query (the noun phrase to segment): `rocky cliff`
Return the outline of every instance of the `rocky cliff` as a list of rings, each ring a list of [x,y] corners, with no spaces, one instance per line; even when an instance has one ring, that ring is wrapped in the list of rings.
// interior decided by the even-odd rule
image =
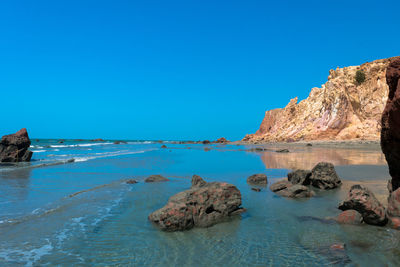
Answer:
[[[395,58],[388,58],[367,63],[357,66],[338,68],[329,72],[328,81],[319,88],[312,88],[308,98],[299,102],[297,97],[291,99],[287,107],[267,111],[259,129],[255,134],[246,135],[243,140],[252,142],[261,141],[289,141],[312,140],[349,140],[353,139],[374,140],[380,140],[380,124],[382,112],[384,108],[388,94],[388,86],[386,82],[386,70],[388,66]],[[357,71],[362,77],[357,82],[356,77]]]

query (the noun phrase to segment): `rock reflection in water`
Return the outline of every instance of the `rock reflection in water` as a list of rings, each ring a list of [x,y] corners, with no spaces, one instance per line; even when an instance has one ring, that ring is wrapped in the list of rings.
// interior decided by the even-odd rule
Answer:
[[[312,149],[291,149],[289,153],[279,153],[266,151],[260,153],[261,158],[267,169],[311,169],[319,162],[324,161],[333,163],[335,165],[385,165],[387,164],[383,154],[380,150],[345,149],[341,148],[314,148]]]

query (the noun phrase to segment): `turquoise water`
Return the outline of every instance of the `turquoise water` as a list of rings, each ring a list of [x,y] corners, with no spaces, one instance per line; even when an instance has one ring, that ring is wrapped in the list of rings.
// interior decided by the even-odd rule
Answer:
[[[362,181],[371,185],[377,194],[383,193],[388,178],[387,169],[381,152],[373,150],[354,150],[311,148],[300,148],[286,154],[272,152],[256,153],[244,151],[245,147],[226,145],[211,145],[212,150],[204,151],[204,145],[179,145],[167,144],[168,149],[160,149],[161,144],[150,142],[130,142],[126,144],[115,145],[110,142],[81,142],[67,141],[60,145],[54,140],[41,140],[32,144],[32,150],[36,151],[31,164],[7,165],[0,168],[0,266],[78,265],[179,266],[371,266],[400,266],[400,231],[371,226],[348,226],[338,225],[322,218],[336,216],[339,212],[337,205],[344,197],[351,183]],[[163,206],[171,195],[190,187],[190,179],[193,174],[198,174],[208,181],[226,181],[237,186],[242,194],[243,205],[247,210],[241,218],[206,228],[174,233],[162,232],[147,220],[147,216],[153,211]],[[281,198],[265,188],[260,192],[254,192],[245,182],[249,175],[262,172],[267,174],[269,183],[286,176],[289,168],[304,167],[314,164],[321,158],[336,163],[339,175],[345,180],[342,189],[326,192],[318,192],[317,196],[308,200],[296,200]],[[149,184],[143,183],[144,178],[151,174],[161,174],[169,178],[170,182]],[[51,166],[42,165],[63,162],[74,157],[77,162]],[[345,250],[335,250],[330,247],[337,243],[346,245]],[[124,181],[130,178],[139,180],[138,184],[128,185]]]

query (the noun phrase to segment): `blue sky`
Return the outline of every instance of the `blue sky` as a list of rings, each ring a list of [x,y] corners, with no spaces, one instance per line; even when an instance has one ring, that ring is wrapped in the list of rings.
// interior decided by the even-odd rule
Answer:
[[[332,68],[361,64],[367,61],[399,55],[400,36],[398,15],[399,1],[251,1],[151,1],[16,1],[0,2],[0,76],[1,112],[0,135],[12,133],[25,126],[32,137],[53,138],[163,139],[215,139],[222,136],[232,140],[241,139],[245,134],[257,131],[266,110],[285,106],[292,97],[306,98],[311,88],[323,84]]]

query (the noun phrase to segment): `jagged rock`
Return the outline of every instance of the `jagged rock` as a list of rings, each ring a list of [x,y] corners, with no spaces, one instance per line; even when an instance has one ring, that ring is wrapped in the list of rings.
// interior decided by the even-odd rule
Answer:
[[[336,188],[341,185],[341,181],[336,172],[333,164],[325,162],[320,162],[312,169],[310,179],[312,186],[322,189],[326,190],[328,189],[332,189]]]
[[[361,224],[363,219],[361,214],[358,211],[350,209],[342,212],[337,216],[336,221],[341,224],[351,224],[356,225]]]
[[[207,184],[201,177],[197,175],[193,175],[191,183],[191,188],[197,187],[201,187],[206,185]]]
[[[343,211],[348,210],[355,210],[359,212],[362,216],[365,223],[373,225],[377,225],[381,226],[385,225],[388,221],[385,210],[384,206],[379,202],[371,191],[367,188],[363,186],[359,185],[353,185],[350,189],[347,199],[341,203],[340,203],[338,208]]]
[[[310,183],[310,181],[311,171],[307,170],[302,170],[298,169],[300,170],[295,170],[289,173],[288,174],[287,176],[289,181],[293,184],[309,185]]]
[[[163,182],[168,181],[170,180],[160,175],[152,175],[148,177],[145,180],[146,183],[159,182]]]
[[[256,174],[249,176],[247,179],[247,183],[255,185],[267,185],[268,183],[267,176],[264,174]]]
[[[389,87],[389,92],[385,108],[382,115],[381,144],[382,150],[385,155],[389,167],[389,171],[392,178],[391,182],[393,191],[400,187],[400,86],[399,82],[400,76],[400,58],[396,58],[388,67],[386,73],[386,80]]]
[[[176,231],[187,230],[196,227],[208,227],[220,222],[243,211],[241,207],[241,193],[234,185],[226,183],[216,182],[207,183],[201,187],[195,187],[172,196],[164,207],[154,212],[149,215],[149,220],[158,225],[162,230],[169,231]]]
[[[34,153],[28,149],[31,143],[26,129],[24,128],[16,132],[18,133],[3,136],[0,142],[0,162],[16,162],[29,161]]]
[[[388,89],[386,82],[386,67],[397,58],[389,58],[374,61],[357,66],[344,67],[333,71],[325,84],[320,88],[312,88],[308,98],[298,103],[298,98],[291,99],[286,107],[267,111],[258,131],[254,134],[246,135],[243,141],[254,142],[261,141],[265,142],[278,141],[319,140],[349,140],[354,139],[379,140],[381,115],[385,105]],[[365,82],[359,85],[355,83],[355,75],[358,70],[364,71],[366,78]]]
[[[287,181],[278,181],[270,186],[270,190],[281,196],[293,198],[305,198],[312,197],[315,193],[307,187],[299,184],[292,184],[291,182]]]

